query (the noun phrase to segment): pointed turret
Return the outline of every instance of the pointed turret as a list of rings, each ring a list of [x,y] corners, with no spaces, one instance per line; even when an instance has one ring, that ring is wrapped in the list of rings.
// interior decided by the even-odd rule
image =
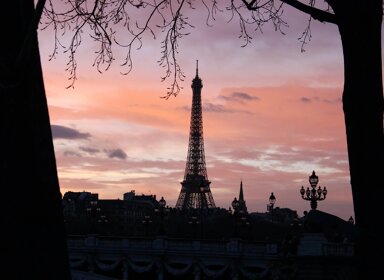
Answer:
[[[247,213],[247,209],[246,202],[244,199],[243,188],[243,184],[241,179],[240,187],[239,196],[239,204],[238,209],[239,211],[243,211],[243,213]]]
[[[239,197],[239,201],[244,201],[243,188],[242,179],[241,181],[240,188]]]

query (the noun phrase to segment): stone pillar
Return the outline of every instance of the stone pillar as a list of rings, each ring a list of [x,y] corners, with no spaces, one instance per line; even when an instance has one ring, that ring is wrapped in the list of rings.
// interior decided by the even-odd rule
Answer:
[[[238,280],[239,278],[237,265],[233,264],[231,264],[231,280]]]
[[[326,237],[322,234],[312,233],[305,233],[301,238],[298,247],[297,252],[297,256],[315,256],[320,257],[318,256],[323,256],[323,246],[326,241]]]
[[[193,275],[194,273],[194,280],[200,280],[201,278],[201,270],[198,263],[195,263],[194,268]]]
[[[94,273],[95,269],[95,267],[94,256],[88,256],[88,270],[90,273]]]
[[[164,280],[164,271],[163,266],[159,266],[157,270],[158,277],[157,280]]]
[[[123,280],[128,280],[129,278],[129,271],[128,262],[129,261],[125,260],[123,262],[123,269],[122,267],[123,275]]]

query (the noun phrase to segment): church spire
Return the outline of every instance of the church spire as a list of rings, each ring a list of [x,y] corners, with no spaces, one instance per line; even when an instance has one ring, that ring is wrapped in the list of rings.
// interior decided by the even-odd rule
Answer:
[[[239,202],[244,202],[243,188],[242,179],[241,182],[240,187],[239,198]]]
[[[244,199],[243,188],[243,184],[241,179],[240,187],[239,196],[239,201],[238,201],[239,203],[238,210],[242,211],[244,213],[248,213],[247,210],[246,201]]]

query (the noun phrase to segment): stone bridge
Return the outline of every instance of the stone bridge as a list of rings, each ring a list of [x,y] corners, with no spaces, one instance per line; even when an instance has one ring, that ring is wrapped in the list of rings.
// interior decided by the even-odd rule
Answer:
[[[353,249],[353,244],[329,243],[317,235],[303,237],[299,244],[296,255],[288,257],[282,256],[276,243],[262,242],[258,243],[245,241],[240,239],[221,240],[172,239],[159,236],[153,239],[143,238],[107,237],[90,235],[86,236],[70,236],[67,241],[73,280],[146,279],[156,280],[179,279],[197,280],[210,279],[240,280],[245,279],[257,280],[266,279],[346,279],[350,280],[354,278]]]
[[[270,271],[271,265],[277,258],[277,245],[273,243],[249,243],[237,239],[233,239],[228,241],[206,240],[176,239],[168,239],[160,237],[153,239],[135,239],[93,236],[81,237],[72,236],[67,240],[69,252],[71,268],[98,274],[118,271],[122,272],[118,279],[130,280],[130,274],[139,274],[154,271],[158,280],[166,279],[165,275],[180,276],[191,276],[195,280],[203,279],[203,275],[218,279],[223,277],[236,280],[241,276],[252,279],[263,279]],[[86,279],[83,273],[77,273],[83,275],[81,279]]]

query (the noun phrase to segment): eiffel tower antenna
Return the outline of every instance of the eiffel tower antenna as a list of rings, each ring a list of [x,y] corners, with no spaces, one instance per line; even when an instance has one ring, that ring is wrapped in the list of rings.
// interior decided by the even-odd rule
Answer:
[[[198,60],[196,60],[196,77],[198,77]]]
[[[183,209],[198,208],[196,209],[216,208],[210,188],[210,182],[207,175],[205,160],[203,130],[202,110],[201,97],[202,81],[198,75],[198,59],[196,62],[196,76],[192,81],[191,87],[193,92],[191,114],[190,129],[188,153],[184,177],[184,179],[181,183],[182,187],[176,204],[176,208]]]

